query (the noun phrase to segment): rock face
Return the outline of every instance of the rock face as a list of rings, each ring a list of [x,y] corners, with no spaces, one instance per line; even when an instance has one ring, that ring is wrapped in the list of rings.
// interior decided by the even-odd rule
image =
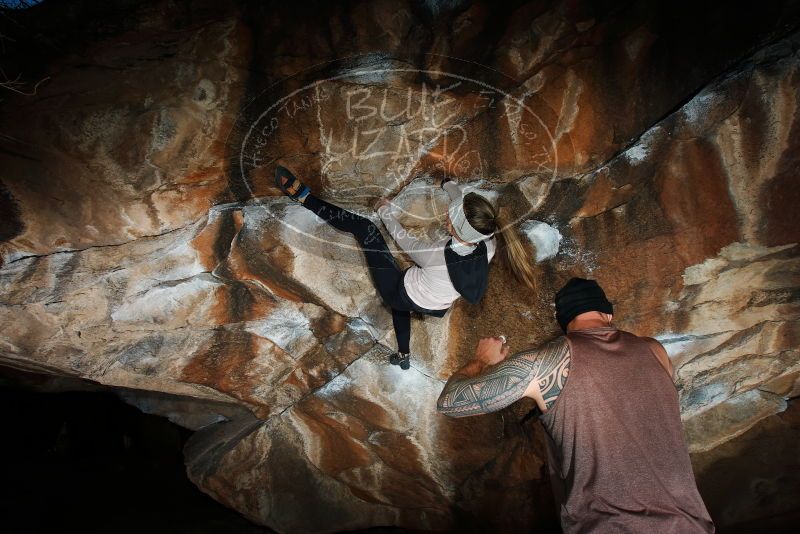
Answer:
[[[593,2],[540,2],[493,5],[481,2],[386,2],[305,7],[255,3],[159,2],[109,13],[45,4],[20,15],[25,25],[106,16],[110,30],[49,57],[43,71],[51,78],[32,96],[3,94],[0,165],[0,365],[119,387],[124,400],[197,430],[186,450],[188,474],[204,491],[256,522],[283,532],[326,532],[390,525],[413,529],[547,529],[558,524],[544,468],[543,442],[524,402],[491,416],[452,421],[434,411],[445,378],[468,360],[477,338],[504,333],[518,350],[558,335],[550,305],[555,290],[573,275],[596,277],[612,299],[619,327],[662,340],[676,367],[685,427],[703,494],[720,526],[798,512],[797,492],[767,498],[792,484],[779,469],[796,461],[796,399],[800,385],[800,236],[797,217],[800,146],[800,14],[794,3],[761,5],[756,13],[631,2],[599,9]],[[389,314],[379,301],[355,241],[280,196],[269,180],[277,159],[292,167],[322,196],[373,218],[374,199],[395,193],[401,221],[411,231],[431,237],[441,231],[447,197],[431,185],[435,176],[450,175],[500,206],[530,243],[540,290],[522,289],[499,261],[492,269],[489,290],[478,306],[459,301],[444,318],[414,318],[410,372],[386,364],[394,343]],[[747,465],[761,437],[774,444],[770,478],[755,500],[745,480],[739,493],[718,493],[716,483],[732,485],[721,466]]]

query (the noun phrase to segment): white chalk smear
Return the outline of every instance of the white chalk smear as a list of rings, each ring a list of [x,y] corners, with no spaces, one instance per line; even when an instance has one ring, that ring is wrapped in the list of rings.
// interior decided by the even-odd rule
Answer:
[[[534,246],[536,251],[536,261],[539,262],[554,257],[558,252],[562,236],[557,229],[542,221],[528,220],[522,224],[521,229]]]
[[[628,161],[630,163],[634,165],[638,164],[645,160],[648,154],[648,148],[642,144],[637,144],[626,151],[624,155]]]

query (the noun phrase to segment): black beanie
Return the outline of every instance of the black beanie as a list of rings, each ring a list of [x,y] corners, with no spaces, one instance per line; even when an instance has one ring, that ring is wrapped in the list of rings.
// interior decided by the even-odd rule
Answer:
[[[607,299],[604,292],[596,281],[579,278],[572,278],[567,284],[558,291],[555,297],[556,313],[556,318],[563,331],[566,333],[567,325],[579,314],[591,311],[596,311],[613,315],[613,306]]]

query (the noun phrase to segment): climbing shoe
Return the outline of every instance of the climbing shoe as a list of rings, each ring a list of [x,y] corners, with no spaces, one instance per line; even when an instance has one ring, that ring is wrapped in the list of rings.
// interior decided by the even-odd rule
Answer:
[[[279,164],[276,168],[274,182],[277,187],[287,196],[294,201],[300,202],[310,193],[310,189],[298,179],[287,169]]]
[[[410,354],[406,353],[396,352],[390,356],[389,360],[392,365],[399,365],[401,369],[406,370],[410,369]]]

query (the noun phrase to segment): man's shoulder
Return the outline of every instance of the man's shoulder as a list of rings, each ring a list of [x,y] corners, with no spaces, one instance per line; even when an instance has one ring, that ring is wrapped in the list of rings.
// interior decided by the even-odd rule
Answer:
[[[523,355],[530,358],[546,357],[569,352],[569,344],[566,336],[562,335],[535,346],[516,354]]]
[[[654,351],[658,353],[662,353],[666,354],[666,350],[664,347],[656,338],[647,336],[641,336],[630,333],[627,333],[631,336],[639,340],[647,345]]]
[[[655,338],[642,336],[636,336],[646,344],[660,365],[668,374],[673,381],[674,379],[674,369],[668,353],[663,345]]]
[[[564,347],[564,346],[568,347],[569,345],[568,339],[566,335],[560,335],[543,344],[542,347]]]

